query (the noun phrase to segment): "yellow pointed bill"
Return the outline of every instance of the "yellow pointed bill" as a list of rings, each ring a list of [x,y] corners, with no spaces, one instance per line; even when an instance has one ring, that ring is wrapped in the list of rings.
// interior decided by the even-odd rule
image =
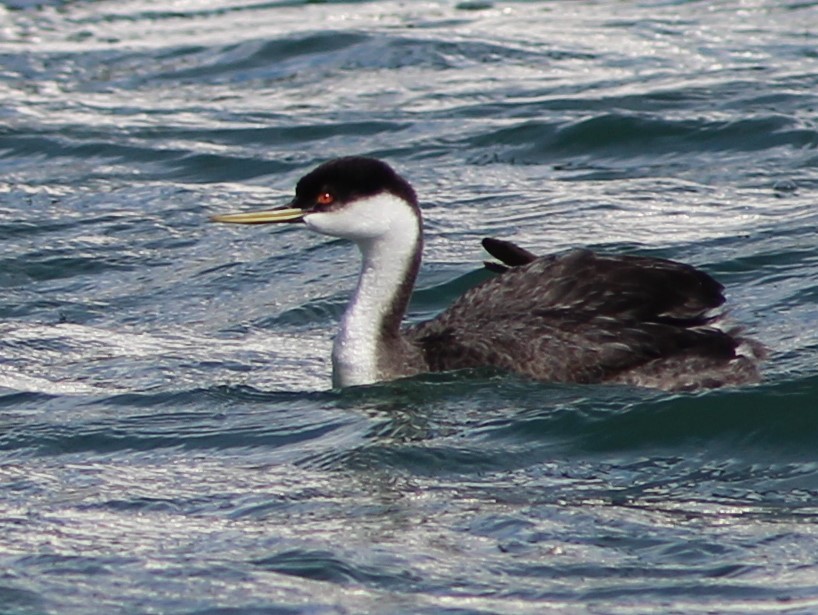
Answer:
[[[295,222],[301,221],[307,212],[299,208],[281,208],[269,210],[243,213],[223,214],[215,215],[211,216],[211,220],[215,222],[243,224],[261,224],[272,223]]]

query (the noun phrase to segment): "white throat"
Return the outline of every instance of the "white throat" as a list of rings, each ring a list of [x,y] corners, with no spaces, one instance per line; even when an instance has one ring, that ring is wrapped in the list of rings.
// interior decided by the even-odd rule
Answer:
[[[416,250],[420,248],[420,223],[417,212],[407,203],[395,195],[384,193],[358,200],[337,210],[309,214],[303,219],[308,227],[324,234],[350,239],[357,244],[362,254],[362,265],[356,288],[342,318],[339,332],[334,341],[332,354],[334,387],[343,387],[373,383],[383,379],[379,365],[386,319],[394,312],[396,300],[414,259]]]

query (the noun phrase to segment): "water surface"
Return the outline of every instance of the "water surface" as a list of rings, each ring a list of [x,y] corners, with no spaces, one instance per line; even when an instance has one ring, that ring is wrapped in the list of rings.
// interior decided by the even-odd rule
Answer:
[[[818,341],[816,203],[818,183],[818,54],[815,47],[818,3],[800,1],[395,2],[105,1],[14,1],[0,9],[0,564],[0,614],[273,613],[814,612],[818,606]],[[411,180],[422,197],[427,233],[425,260],[409,319],[433,316],[481,275],[480,237],[504,236],[542,254],[576,245],[678,259],[698,265],[725,283],[734,318],[771,348],[762,385],[680,396],[621,387],[549,385],[491,373],[439,374],[346,391],[331,391],[329,357],[332,336],[358,269],[351,246],[295,228],[237,228],[207,223],[211,213],[281,204],[301,174],[330,157],[348,154],[382,156]]]

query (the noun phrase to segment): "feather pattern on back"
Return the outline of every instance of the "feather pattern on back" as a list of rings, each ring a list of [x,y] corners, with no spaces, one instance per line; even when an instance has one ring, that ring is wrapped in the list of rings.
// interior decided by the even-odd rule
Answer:
[[[682,389],[750,382],[759,378],[753,359],[735,353],[743,339],[714,326],[724,317],[718,309],[724,302],[723,287],[709,275],[693,267],[673,261],[635,256],[610,256],[579,249],[539,258],[511,243],[488,239],[483,245],[505,264],[503,272],[468,291],[435,319],[408,329],[407,334],[421,349],[431,371],[489,365],[525,374],[538,379],[565,382],[617,382]]]

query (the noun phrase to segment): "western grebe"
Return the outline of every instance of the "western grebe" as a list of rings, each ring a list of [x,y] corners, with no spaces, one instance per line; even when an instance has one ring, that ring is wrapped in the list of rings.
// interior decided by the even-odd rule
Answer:
[[[354,241],[362,252],[362,266],[356,288],[342,318],[332,349],[333,385],[341,387],[367,384],[427,372],[487,366],[515,372],[543,381],[586,383],[618,383],[672,390],[685,390],[751,383],[759,380],[758,363],[764,353],[761,344],[724,325],[722,285],[705,273],[689,265],[663,259],[624,255],[601,255],[580,248],[541,258],[509,242],[485,238],[482,246],[500,262],[486,265],[498,274],[469,290],[433,320],[400,328],[419,269],[423,242],[422,217],[414,189],[385,162],[365,157],[343,157],[323,163],[298,181],[294,200],[285,207],[265,211],[212,216],[214,221],[249,224],[301,222],[313,231]]]

